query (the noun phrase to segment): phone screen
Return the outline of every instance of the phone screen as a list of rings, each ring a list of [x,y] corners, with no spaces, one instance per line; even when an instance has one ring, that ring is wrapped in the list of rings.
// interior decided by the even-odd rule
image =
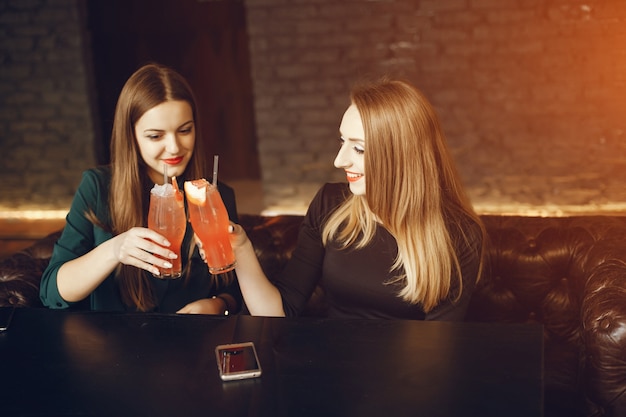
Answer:
[[[216,346],[216,356],[220,377],[224,380],[232,380],[259,377],[261,374],[261,369],[253,342],[222,345]]]

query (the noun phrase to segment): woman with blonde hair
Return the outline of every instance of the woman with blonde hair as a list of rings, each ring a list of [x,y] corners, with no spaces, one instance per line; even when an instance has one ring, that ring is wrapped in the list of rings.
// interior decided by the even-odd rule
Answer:
[[[175,176],[181,189],[184,181],[204,177],[210,172],[198,130],[196,100],[186,80],[174,70],[158,64],[148,64],[138,69],[125,83],[117,102],[111,139],[111,165],[85,171],[66,219],[66,225],[60,239],[56,242],[50,263],[42,277],[40,295],[43,304],[52,308],[80,307],[95,310],[117,311],[121,310],[219,314],[239,309],[241,294],[235,278],[210,276],[194,242],[192,229],[188,222],[182,249],[183,278],[166,280],[154,277],[158,267],[171,267],[169,260],[176,257],[165,237],[147,228],[150,191],[154,184],[163,184],[165,167],[169,176]],[[220,183],[219,189],[232,221],[238,220],[233,189]]]
[[[279,278],[273,284],[264,276],[245,233],[235,224],[232,241],[238,261],[237,274],[246,305],[252,314],[273,316],[298,315],[318,284],[326,294],[329,317],[350,317],[440,320],[462,320],[482,267],[484,228],[465,194],[434,110],[422,93],[406,82],[395,80],[382,80],[356,86],[352,92],[350,105],[343,116],[340,128],[340,148],[334,163],[337,168],[345,170],[348,184],[325,184],[315,196],[306,214],[292,258]]]

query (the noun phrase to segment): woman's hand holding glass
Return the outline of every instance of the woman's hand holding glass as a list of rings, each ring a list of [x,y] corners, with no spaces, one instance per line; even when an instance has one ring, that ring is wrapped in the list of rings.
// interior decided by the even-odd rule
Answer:
[[[231,221],[228,229],[231,246],[236,255],[237,250],[243,247],[249,240],[247,235],[242,226],[232,222]],[[206,256],[201,239],[194,233],[194,237],[196,244],[198,247],[201,258],[206,262]]]
[[[147,228],[139,227],[134,227],[114,238],[113,255],[120,263],[137,267],[154,274],[159,274],[158,266],[171,269],[172,265],[167,259],[176,259],[177,255],[173,251],[169,249],[170,243],[166,238],[154,231]]]
[[[250,242],[248,237],[242,226],[231,222],[229,228],[229,234],[230,242],[234,252],[236,253],[236,251],[244,246],[249,242]]]

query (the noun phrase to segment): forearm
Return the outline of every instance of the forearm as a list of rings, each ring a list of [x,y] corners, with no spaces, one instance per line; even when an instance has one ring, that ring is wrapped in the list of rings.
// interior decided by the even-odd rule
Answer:
[[[281,295],[279,291],[268,279],[265,275],[259,263],[250,240],[248,240],[243,244],[235,249],[235,254],[237,261],[236,272],[243,297],[249,310],[252,315],[261,316],[285,316]]]
[[[91,294],[114,270],[119,264],[119,260],[115,257],[113,247],[113,238],[103,243],[84,255],[67,262],[60,267],[57,274],[57,285],[59,293],[63,299],[69,302],[75,302],[83,300]]]

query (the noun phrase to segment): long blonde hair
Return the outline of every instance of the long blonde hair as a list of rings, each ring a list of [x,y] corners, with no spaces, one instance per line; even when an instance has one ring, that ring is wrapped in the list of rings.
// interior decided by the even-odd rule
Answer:
[[[116,106],[111,141],[111,168],[112,176],[109,197],[110,229],[115,236],[137,226],[146,226],[149,191],[153,184],[148,176],[145,163],[141,157],[134,131],[135,124],[145,112],[166,101],[178,100],[187,102],[191,106],[195,128],[196,137],[193,154],[180,180],[200,178],[205,175],[207,163],[198,124],[196,102],[192,91],[186,80],[179,74],[170,68],[156,64],[148,64],[137,70],[126,82],[121,92]],[[135,306],[141,311],[151,310],[155,305],[154,295],[148,278],[142,269],[126,265],[119,265],[116,273],[122,299],[126,305]],[[188,248],[190,258],[193,245]]]
[[[462,289],[461,267],[455,249],[455,242],[450,229],[456,227],[467,245],[470,239],[463,231],[468,224],[476,223],[484,235],[484,229],[479,218],[475,213],[463,189],[434,109],[421,92],[404,81],[383,79],[375,82],[361,84],[352,89],[351,100],[361,115],[365,137],[364,163],[366,178],[366,195],[351,195],[330,217],[324,227],[323,238],[325,244],[333,238],[345,248],[353,245],[359,249],[370,243],[380,222],[397,241],[398,253],[392,268],[398,274],[386,282],[404,284],[398,295],[411,304],[421,303],[426,313],[449,295],[453,277],[459,281],[459,297]]]

